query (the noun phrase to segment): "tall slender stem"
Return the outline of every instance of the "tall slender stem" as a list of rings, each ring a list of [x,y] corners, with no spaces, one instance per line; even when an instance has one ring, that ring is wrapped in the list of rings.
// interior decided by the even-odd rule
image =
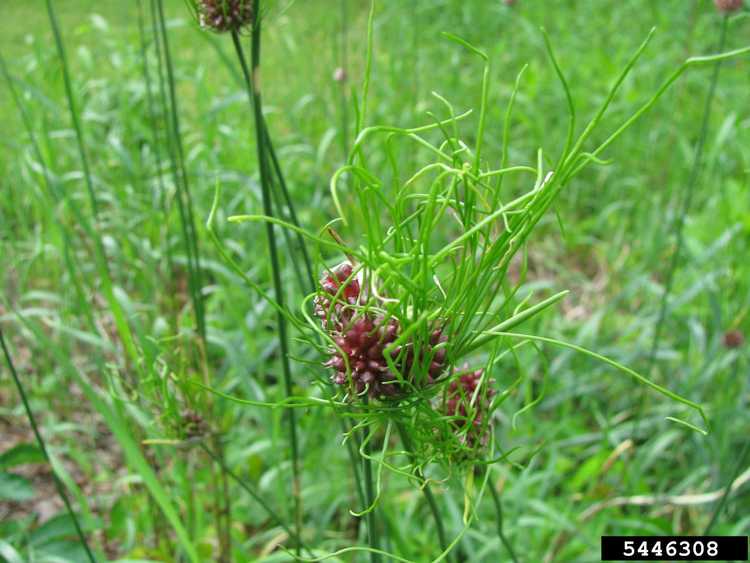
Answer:
[[[261,21],[260,12],[260,0],[253,0],[253,12],[256,16],[253,25],[251,45],[251,67],[248,69],[237,31],[232,31],[232,39],[242,69],[254,115],[257,156],[260,173],[260,180],[264,213],[269,216],[273,215],[271,187],[272,182],[268,159],[267,135],[262,110],[262,101],[260,75]],[[292,495],[294,502],[296,535],[299,539],[302,526],[302,517],[298,444],[296,421],[296,416],[293,409],[288,409],[287,414],[293,479],[292,486]],[[275,299],[280,308],[284,307],[285,295],[274,227],[272,223],[266,221],[266,233],[272,271]],[[277,323],[285,391],[287,396],[292,396],[292,380],[289,353],[289,340],[286,321],[281,313],[277,311]],[[298,541],[296,548],[298,555],[301,547]]]
[[[653,370],[667,315],[669,300],[684,241],[684,226],[685,220],[690,210],[695,189],[702,167],[702,163],[705,141],[707,136],[712,104],[718,81],[721,64],[721,59],[715,63],[709,85],[709,89],[705,103],[700,131],[695,150],[692,168],[686,187],[682,205],[679,211],[675,228],[676,245],[667,269],[664,290],[660,302],[658,318],[656,323],[647,361],[647,367],[645,373],[649,374]],[[637,437],[644,406],[645,407],[647,388],[643,386],[636,411],[632,436]],[[717,51],[722,52],[726,42],[728,22],[728,15],[722,19],[719,43]],[[626,481],[630,473],[626,471]]]
[[[425,481],[421,488],[423,493],[434,519],[439,542],[442,551],[444,551],[449,547],[442,519],[437,502],[429,484]],[[401,438],[404,447],[411,458],[413,455],[413,446],[407,430],[401,423],[397,423],[397,428]],[[415,472],[418,478],[423,481],[425,478],[421,468],[416,468]]]
[[[709,535],[714,525],[717,521],[722,511],[731,492],[732,485],[742,469],[746,466],[747,461],[750,454],[750,440],[746,439],[743,448],[738,457],[736,466],[729,479],[723,494],[715,508],[710,520],[703,533],[703,535]]]
[[[25,390],[21,382],[12,359],[4,338],[2,327],[0,327],[0,343],[10,372],[19,393],[23,406],[39,447],[45,459],[50,466],[57,491],[63,502],[73,522],[77,534],[86,553],[88,558],[92,563],[96,563],[96,559],[93,554],[89,546],[76,514],[74,512],[64,487],[51,463],[45,442],[40,432],[26,395]]]
[[[182,143],[174,73],[163,5],[163,0],[156,0],[159,35],[163,49],[163,54],[166,71],[166,80],[169,103],[167,105],[165,96],[162,97],[165,112],[169,112],[169,129],[171,133],[170,154],[175,185],[183,239],[188,261],[188,282],[196,320],[196,329],[200,338],[202,355],[204,352],[206,331],[202,295],[202,271],[192,202]],[[161,47],[157,54],[162,55]]]
[[[295,226],[300,227],[293,202],[291,198],[283,172],[271,139],[267,124],[263,115],[263,129],[266,141],[266,145],[281,192],[289,214],[289,218]],[[301,233],[296,233],[298,248],[302,255],[308,280],[310,293],[315,290],[315,279],[313,275],[311,262],[304,238]],[[304,283],[300,279],[300,283],[304,288]]]
[[[372,470],[371,455],[371,447],[370,443],[372,438],[373,432],[372,428],[366,428],[364,432],[362,447],[363,451],[363,473],[365,488],[365,494],[367,506],[367,520],[368,542],[370,547],[377,550],[380,548],[380,542],[374,503],[375,499]],[[380,560],[380,554],[374,551],[370,551],[370,563],[378,563]],[[369,402],[367,394],[365,394],[365,408]]]
[[[510,542],[504,532],[504,524],[502,507],[500,495],[496,490],[493,483],[489,481],[488,486],[490,491],[495,509],[498,534],[500,541],[507,551],[509,556],[514,563],[518,563],[518,560]]]
[[[340,138],[341,142],[343,162],[347,162],[349,149],[348,116],[348,103],[347,94],[348,72],[348,43],[347,39],[348,35],[349,21],[347,7],[347,0],[340,0],[340,6],[339,57],[339,62],[341,73],[336,77],[339,81],[341,132]]]
[[[684,196],[683,203],[679,211],[675,228],[676,245],[668,267],[665,283],[665,288],[661,297],[659,313],[648,358],[648,368],[646,373],[650,372],[653,367],[667,314],[669,296],[670,296],[684,240],[684,226],[685,220],[690,210],[695,189],[702,167],[703,154],[707,135],[713,101],[720,71],[721,61],[716,61],[710,81],[709,90],[705,104],[700,132],[695,149],[693,164]],[[724,16],[722,21],[719,44],[717,52],[723,52],[726,41],[728,17]]]
[[[146,93],[147,111],[151,129],[155,164],[155,172],[159,195],[159,200],[162,210],[163,229],[165,242],[164,247],[167,260],[167,271],[173,276],[174,270],[172,257],[168,240],[168,227],[167,227],[169,212],[164,181],[161,171],[162,165],[161,151],[151,76],[149,69],[148,44],[146,29],[146,18],[143,6],[143,0],[138,0],[138,13],[139,33],[142,63],[142,69]],[[157,22],[153,21],[150,23],[155,27]]]
[[[156,51],[160,99],[167,127],[166,139],[176,197],[183,243],[187,257],[188,271],[188,285],[195,318],[198,341],[198,362],[202,369],[206,384],[208,375],[206,367],[206,332],[205,311],[202,294],[202,267],[192,200],[182,141],[176,85],[164,10],[163,0],[151,0],[154,40]],[[213,494],[215,524],[220,546],[219,561],[227,561],[231,556],[232,545],[231,522],[231,501],[226,484],[224,469],[220,465],[210,471]],[[158,166],[160,162],[158,148],[158,137],[154,128],[154,140]],[[215,447],[219,457],[224,457],[223,446],[218,442]],[[173,267],[169,245],[166,249],[170,271]],[[169,210],[163,197],[162,204],[165,219],[169,214]],[[209,397],[203,407],[206,412],[211,411],[211,402]],[[148,69],[144,59],[144,74],[149,81]],[[152,116],[150,89],[148,81],[149,92],[149,110]],[[157,172],[161,187],[160,165]],[[151,121],[155,128],[155,117]]]
[[[271,139],[267,124],[264,117],[264,128],[268,150],[276,177],[290,214],[289,218],[294,225],[300,227],[282,170]],[[347,451],[352,469],[355,485],[355,490],[360,503],[364,504],[365,500],[360,474],[359,460],[356,452],[359,450],[352,445],[352,441],[357,441],[352,433],[352,439],[346,442]],[[237,74],[242,85],[248,89],[249,100],[252,106],[252,96],[250,92],[250,77],[241,43],[237,37],[234,44],[242,69],[242,76]],[[303,259],[311,292],[315,290],[315,279],[313,275],[311,262],[304,238],[299,233],[299,246]],[[342,433],[347,435],[351,430],[351,425],[342,418],[341,423]],[[305,280],[300,276],[299,283],[302,288],[306,285]],[[230,71],[235,76],[235,68],[230,66]]]

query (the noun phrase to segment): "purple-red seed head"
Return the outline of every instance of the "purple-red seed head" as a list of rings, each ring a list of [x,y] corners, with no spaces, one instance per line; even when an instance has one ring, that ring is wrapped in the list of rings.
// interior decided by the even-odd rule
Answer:
[[[495,380],[489,380],[482,383],[486,388],[477,390],[482,380],[484,370],[480,369],[460,375],[450,383],[444,402],[444,414],[456,418],[451,422],[455,429],[463,431],[462,439],[467,445],[472,446],[485,443],[487,439],[487,431],[483,427],[483,422],[488,413],[492,398],[496,394],[492,386]],[[472,401],[476,395],[476,399]]]
[[[324,273],[319,281],[320,290],[314,301],[315,314],[320,318],[323,327],[335,344],[325,365],[333,370],[332,380],[335,384],[348,387],[349,392],[360,394],[366,391],[373,398],[392,398],[402,396],[408,387],[404,381],[414,386],[428,385],[438,379],[444,370],[447,338],[440,329],[432,330],[427,343],[407,341],[390,352],[391,366],[385,350],[397,340],[401,332],[401,327],[397,319],[385,317],[382,312],[373,311],[365,307],[367,300],[363,298],[360,282],[352,276],[354,269],[350,263],[345,262]]]
[[[217,32],[238,31],[253,24],[254,18],[252,4],[252,0],[197,0],[197,8],[201,26],[211,29]]]
[[[725,13],[730,13],[739,10],[743,7],[743,0],[714,0],[714,4],[719,11]]]
[[[741,331],[737,329],[733,329],[726,332],[723,337],[723,343],[726,348],[731,349],[735,349],[741,347],[744,343],[745,340],[744,335]]]

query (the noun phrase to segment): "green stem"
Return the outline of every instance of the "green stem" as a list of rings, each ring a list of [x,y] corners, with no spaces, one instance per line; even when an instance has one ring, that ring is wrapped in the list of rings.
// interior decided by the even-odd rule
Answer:
[[[501,500],[499,493],[495,489],[494,484],[491,482],[487,484],[490,491],[495,509],[496,515],[496,521],[499,539],[507,551],[509,556],[514,563],[518,563],[518,560],[513,549],[511,544],[505,534],[503,524],[503,514]]]
[[[701,126],[695,150],[692,169],[686,187],[682,206],[680,209],[675,227],[676,245],[667,270],[664,289],[660,302],[658,317],[656,323],[647,361],[646,374],[650,374],[656,362],[656,355],[658,350],[667,316],[669,301],[684,240],[684,223],[690,209],[696,185],[700,174],[705,143],[708,132],[712,104],[717,85],[722,61],[718,60],[715,64],[709,84],[709,89],[704,108]],[[637,437],[646,400],[647,389],[643,388],[636,411],[632,437]],[[722,52],[725,46],[728,23],[728,17],[724,16],[722,21],[719,41],[718,52]],[[626,470],[626,482],[628,477]]]
[[[279,162],[272,144],[265,121],[264,125],[269,151],[277,178],[283,192],[290,212],[292,224],[299,227],[299,223],[295,214],[293,204],[290,198]],[[365,504],[365,495],[363,489],[357,457],[358,445],[356,447],[351,443],[357,440],[353,433],[351,439],[346,441],[347,452],[352,470],[357,498],[361,504]],[[254,287],[243,271],[226,255],[218,239],[213,232],[211,225],[211,220],[209,217],[209,232],[214,238],[214,242],[223,258],[250,286]],[[311,291],[315,291],[315,284],[308,252],[302,235],[298,233],[299,239],[299,247],[302,253],[309,279]],[[245,57],[241,45],[238,40],[235,44],[245,75],[245,84],[249,84],[249,77],[246,71]],[[341,422],[342,434],[347,435],[351,430],[351,425],[342,419]],[[300,279],[300,285],[304,287],[304,280]],[[264,298],[270,298],[264,294]],[[272,303],[277,307],[278,303]]]
[[[193,209],[193,203],[185,160],[179,116],[175,76],[165,18],[163,0],[152,1],[152,13],[154,21],[154,33],[158,59],[161,101],[167,124],[167,142],[176,194],[177,207],[180,220],[181,234],[187,257],[188,271],[188,285],[196,323],[196,330],[199,339],[198,354],[198,361],[205,369],[206,361],[206,331],[205,310],[202,295],[203,277],[196,225]],[[220,560],[226,560],[231,552],[231,533],[229,521],[230,501],[222,484],[227,479],[220,468],[218,476],[211,470],[211,482],[214,498],[216,527],[220,548]],[[162,55],[166,72],[166,81],[162,70]],[[223,456],[220,445],[218,455]],[[169,257],[169,245],[167,245],[167,254]],[[165,206],[164,213],[169,213]]]
[[[353,429],[351,423],[342,418],[340,421],[343,435],[349,433],[349,438],[346,442],[350,463],[352,467],[354,479],[355,489],[358,498],[361,505],[365,505],[366,500],[358,465],[356,452],[359,452],[359,445],[357,442],[356,434],[350,431]]]
[[[181,131],[177,103],[176,86],[163,6],[163,0],[155,0],[158,10],[156,14],[162,47],[157,47],[159,56],[163,54],[166,71],[166,80],[169,103],[167,104],[166,95],[161,95],[165,113],[169,114],[168,138],[172,138],[169,144],[175,186],[177,193],[177,205],[180,218],[181,230],[188,261],[188,282],[195,315],[197,332],[201,340],[202,346],[205,346],[206,336],[205,320],[202,296],[202,272],[193,210],[192,197],[190,192],[181,137]]]
[[[415,472],[420,481],[424,482],[421,489],[429,507],[434,519],[439,542],[442,551],[446,551],[449,545],[446,535],[441,515],[429,483],[425,482],[425,478],[421,468],[416,467]],[[407,430],[401,423],[397,423],[397,427],[401,440],[413,464],[413,456],[414,452],[412,443]]]
[[[269,133],[267,124],[263,116],[263,128],[267,147],[273,169],[278,180],[282,195],[288,211],[290,222],[295,226],[300,227],[294,206],[278,159]],[[304,238],[302,234],[298,232],[296,234],[299,251],[302,255],[309,283],[309,292],[315,291],[315,279],[313,274],[311,262]],[[300,280],[301,286],[305,284]],[[281,204],[279,208],[281,212]]]
[[[716,506],[711,518],[702,535],[709,535],[713,527],[717,521],[725,505],[730,493],[731,493],[732,485],[742,469],[746,465],[748,457],[750,454],[750,440],[746,439],[742,450],[740,454],[735,468],[717,505]]]
[[[375,500],[371,458],[371,449],[370,444],[374,430],[370,428],[362,431],[364,433],[362,446],[364,455],[362,460],[363,466],[363,473],[365,488],[367,515],[368,542],[370,547],[374,550],[380,550],[380,540],[378,530],[374,504]],[[370,559],[371,563],[379,563],[380,559],[380,554],[376,551],[370,551]],[[365,393],[364,403],[366,409],[369,403],[368,395]]]
[[[702,166],[703,155],[709,124],[713,100],[718,81],[719,73],[722,61],[716,61],[709,85],[709,90],[705,104],[700,132],[696,147],[692,168],[686,189],[682,206],[679,213],[675,227],[676,245],[668,267],[664,291],[661,297],[659,314],[648,358],[648,373],[653,367],[667,314],[669,296],[670,296],[684,240],[684,224],[691,207],[693,197]],[[728,17],[724,16],[722,21],[718,51],[723,52],[726,41]]]
[[[276,194],[277,190],[273,189],[272,194],[279,209],[280,214],[284,214],[284,207],[288,208],[288,221],[297,227],[301,228],[296,214],[295,207],[291,198],[285,178],[271,138],[267,123],[264,116],[264,130],[266,137],[267,147],[274,173],[279,185],[281,194]],[[307,282],[301,273],[296,262],[292,262],[303,292],[315,290],[315,280],[312,269],[312,265],[303,235],[297,231],[298,249],[302,256],[309,283],[309,290],[305,288]],[[240,74],[222,49],[219,43],[209,34],[203,34],[216,50],[220,58],[234,79],[241,87],[246,88],[248,79]],[[282,231],[289,247],[291,247],[286,229]],[[279,197],[283,197],[284,201],[283,206]]]
[[[251,67],[249,71],[242,49],[238,33],[232,31],[232,39],[241,65],[254,115],[257,155],[260,172],[260,180],[264,213],[268,216],[272,216],[271,174],[269,169],[267,139],[262,111],[262,102],[260,76],[261,18],[256,16],[253,27],[251,46]],[[294,500],[296,535],[299,539],[302,523],[299,456],[295,411],[289,410],[287,414],[293,478],[292,487],[292,496]],[[275,298],[280,308],[284,308],[284,289],[273,223],[267,222],[266,227],[267,240],[272,271]],[[289,340],[286,321],[281,313],[277,311],[277,324],[286,397],[292,396],[292,380],[289,356]],[[260,0],[253,0],[253,14],[260,15]],[[300,546],[298,541],[296,549],[299,555]]]
[[[93,563],[97,562],[91,550],[75,513],[71,505],[62,483],[56,473],[50,459],[45,442],[39,430],[33,413],[30,406],[23,386],[17,372],[4,338],[2,329],[0,326],[0,343],[10,372],[18,391],[28,419],[36,439],[38,445],[44,457],[51,469],[56,489],[64,504],[68,513],[72,520],[77,534],[86,552],[88,559]]]
[[[347,37],[349,25],[349,21],[347,7],[347,0],[340,0],[340,6],[339,57],[339,64],[342,71],[342,79],[339,84],[340,103],[341,135],[340,133],[343,162],[347,162],[349,149],[348,114],[347,86],[348,78],[348,44]]]
[[[139,33],[142,64],[142,70],[146,92],[147,111],[151,129],[155,164],[155,172],[159,195],[159,200],[162,210],[164,248],[167,261],[167,270],[171,276],[175,275],[172,257],[168,240],[169,236],[168,222],[169,212],[164,181],[161,171],[162,163],[161,149],[160,145],[151,76],[148,61],[148,44],[146,30],[146,19],[143,7],[143,0],[138,0],[138,13]],[[152,20],[152,25],[156,27],[156,22]],[[163,283],[167,283],[168,279],[163,279]]]

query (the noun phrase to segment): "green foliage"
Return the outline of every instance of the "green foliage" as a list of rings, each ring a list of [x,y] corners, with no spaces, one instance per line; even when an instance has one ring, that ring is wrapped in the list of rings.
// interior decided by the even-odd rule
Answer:
[[[714,58],[685,56],[716,53],[721,21],[709,2],[576,2],[443,2],[387,3],[273,2],[263,8],[264,132],[257,138],[230,38],[201,31],[182,0],[165,0],[164,28],[158,25],[157,2],[52,1],[67,62],[67,83],[44,5],[9,2],[0,25],[0,49],[9,72],[0,91],[0,127],[4,132],[0,184],[0,322],[57,474],[98,560],[167,561],[181,560],[290,560],[294,535],[287,411],[295,409],[299,449],[303,555],[358,561],[369,557],[366,520],[372,516],[380,549],[407,561],[435,560],[446,548],[468,560],[577,560],[597,558],[598,537],[605,533],[749,533],[743,501],[747,486],[747,348],[725,346],[726,331],[749,332],[748,216],[747,54],[723,61],[679,253],[672,243],[685,198]],[[432,323],[447,324],[450,369],[483,368],[494,390],[491,440],[468,457],[449,419],[435,412],[450,381],[411,390],[413,402],[365,404],[337,392],[321,362],[330,343],[310,315],[310,273],[326,272],[349,255],[374,291],[361,308],[398,321],[417,346],[426,347]],[[51,488],[52,473],[35,445],[15,387],[3,368],[0,374],[0,484],[0,558],[12,562],[35,558],[86,560],[69,518]],[[257,142],[267,142],[273,222],[264,208],[257,160]],[[284,299],[276,299],[264,231],[274,224]],[[279,366],[278,312],[289,324],[290,394]],[[740,14],[727,20],[727,50],[742,49],[750,19]],[[663,302],[665,315],[651,370],[648,357]],[[654,25],[658,29],[636,63],[631,52]],[[361,453],[369,459],[372,489],[366,494]],[[671,417],[710,432],[706,437],[666,418]],[[640,374],[650,382],[641,408]],[[307,271],[300,237],[309,249],[312,267]],[[677,263],[669,291],[665,283],[671,262]],[[226,219],[250,216],[241,227]]]
[[[0,498],[4,501],[12,501],[19,502],[26,501],[34,497],[34,493],[33,486],[29,480],[19,475],[8,472],[0,472]]]
[[[27,443],[19,443],[0,454],[0,469],[4,470],[19,465],[30,463],[35,463],[44,462],[45,458],[39,447],[33,444]]]

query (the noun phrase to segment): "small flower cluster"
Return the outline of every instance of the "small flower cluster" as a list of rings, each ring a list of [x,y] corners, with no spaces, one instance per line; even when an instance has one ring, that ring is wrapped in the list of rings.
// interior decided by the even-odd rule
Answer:
[[[469,450],[478,450],[487,445],[489,437],[490,408],[495,392],[492,388],[495,380],[485,378],[483,369],[471,371],[467,366],[449,376],[446,347],[448,340],[441,330],[433,330],[427,342],[417,347],[413,341],[394,346],[388,362],[386,349],[398,341],[402,328],[397,319],[387,317],[378,309],[368,306],[368,292],[362,275],[358,276],[351,263],[345,262],[325,272],[319,282],[320,289],[314,300],[314,311],[324,329],[335,345],[329,349],[329,357],[324,365],[332,369],[331,381],[352,396],[368,394],[370,398],[381,400],[397,400],[406,398],[413,389],[425,389],[430,385],[449,381],[440,399],[429,400],[430,409],[439,414],[445,424],[442,430],[433,429],[423,435],[430,448],[435,445],[436,436],[452,437],[451,451],[460,450],[450,456],[463,460],[473,457]]]
[[[358,395],[366,392],[374,399],[393,399],[401,397],[408,386],[403,383],[422,386],[436,381],[444,369],[446,353],[444,344],[446,340],[439,329],[433,331],[428,345],[422,346],[418,354],[413,343],[396,346],[390,354],[391,366],[386,358],[386,348],[396,341],[401,331],[398,321],[367,309],[365,292],[360,281],[353,276],[353,266],[346,261],[329,272],[325,272],[320,281],[321,290],[314,300],[315,313],[321,321],[323,327],[336,344],[330,351],[331,356],[325,365],[334,369],[332,381]],[[396,367],[398,376],[390,367]]]
[[[444,414],[454,418],[451,423],[458,434],[462,443],[471,448],[487,444],[489,429],[487,417],[492,399],[496,393],[493,388],[494,380],[490,379],[481,386],[484,370],[478,369],[461,375],[450,383],[442,404]]]
[[[196,411],[191,409],[186,409],[181,414],[181,429],[182,433],[186,439],[198,438],[206,435],[210,433],[210,427],[202,415]]]
[[[220,33],[230,31],[238,31],[253,24],[254,18],[252,0],[198,0],[197,4],[200,21],[200,25],[205,28],[208,28]]]

